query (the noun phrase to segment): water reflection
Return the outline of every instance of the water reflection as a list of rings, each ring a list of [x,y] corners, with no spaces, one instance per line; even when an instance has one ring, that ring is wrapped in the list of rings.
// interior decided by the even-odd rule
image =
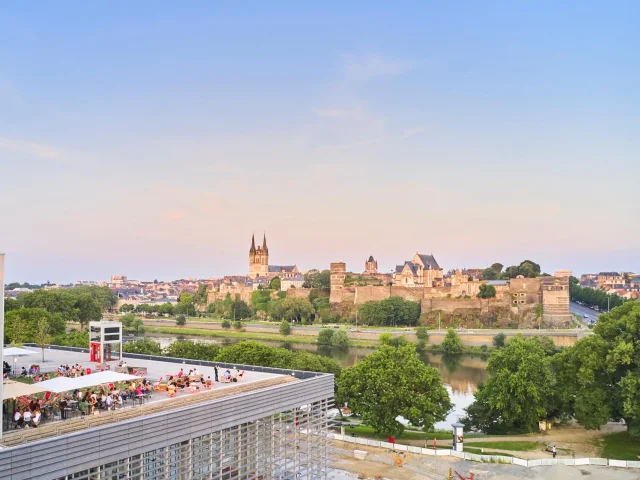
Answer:
[[[473,401],[473,394],[477,389],[478,384],[486,380],[488,376],[486,370],[487,356],[462,355],[458,356],[446,356],[442,354],[432,354],[424,352],[419,356],[424,363],[430,365],[438,370],[450,395],[454,408],[445,421],[436,424],[436,428],[450,429],[450,425],[455,422],[464,415],[464,408],[468,407]],[[273,347],[279,347],[294,351],[305,351],[318,354],[335,360],[344,367],[351,366],[375,350],[371,348],[359,347],[345,348],[311,344],[297,344],[266,340],[259,340],[259,342]],[[163,348],[178,339],[183,339],[223,345],[228,345],[239,342],[242,339],[213,337],[208,338],[196,337],[177,337],[169,335],[151,334],[147,336],[159,342]]]

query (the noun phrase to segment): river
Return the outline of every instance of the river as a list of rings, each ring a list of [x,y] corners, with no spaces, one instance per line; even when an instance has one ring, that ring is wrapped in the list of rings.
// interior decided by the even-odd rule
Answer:
[[[453,358],[445,357],[441,354],[425,354],[420,356],[424,363],[437,369],[441,375],[454,407],[447,417],[445,421],[436,423],[435,428],[449,430],[452,424],[464,415],[464,409],[473,402],[473,394],[477,389],[477,385],[487,379],[486,365],[487,361],[485,356],[461,355]],[[302,350],[332,358],[344,367],[352,366],[362,358],[374,351],[370,348],[358,347],[341,348],[335,347],[262,340],[261,343],[274,347],[280,347],[295,351]],[[188,340],[226,345],[238,342],[243,339],[212,337],[207,338],[186,336],[179,338]],[[174,335],[148,334],[145,337],[152,338],[160,343],[163,348],[178,339]]]

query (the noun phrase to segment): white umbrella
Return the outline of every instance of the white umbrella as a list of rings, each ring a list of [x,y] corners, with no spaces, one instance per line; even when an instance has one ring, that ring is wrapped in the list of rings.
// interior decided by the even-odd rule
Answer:
[[[65,377],[56,377],[49,380],[38,382],[38,386],[46,391],[57,393],[69,391],[75,388],[72,383],[73,378]]]
[[[23,356],[30,355],[36,353],[36,352],[22,348],[16,347],[7,347],[3,349],[3,355],[6,356]]]
[[[31,395],[47,391],[46,389],[42,388],[36,384],[27,384],[20,382],[8,381],[3,384],[3,388],[2,392],[3,400],[20,397],[21,396]]]

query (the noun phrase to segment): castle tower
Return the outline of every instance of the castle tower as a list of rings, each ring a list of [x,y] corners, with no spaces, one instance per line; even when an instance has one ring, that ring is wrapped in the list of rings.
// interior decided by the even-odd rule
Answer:
[[[263,238],[263,245],[256,248],[255,243],[255,237],[253,234],[249,255],[249,278],[255,278],[259,276],[266,277],[268,273],[268,250],[266,242],[266,234]]]
[[[346,277],[346,263],[342,262],[335,262],[330,264],[330,303],[339,303],[342,301],[343,293],[344,282]]]
[[[365,270],[364,274],[367,275],[374,275],[379,273],[378,268],[377,261],[373,260],[375,259],[371,255],[365,263]]]

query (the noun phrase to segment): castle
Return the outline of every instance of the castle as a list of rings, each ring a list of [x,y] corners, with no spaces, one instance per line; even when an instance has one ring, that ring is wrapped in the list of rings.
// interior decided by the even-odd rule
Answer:
[[[255,245],[255,237],[253,234],[249,254],[249,272],[248,276],[252,279],[261,278],[269,279],[279,277],[282,279],[289,279],[294,277],[300,273],[296,265],[283,266],[275,265],[269,265],[269,253],[265,234],[263,237],[263,242],[262,247]]]

